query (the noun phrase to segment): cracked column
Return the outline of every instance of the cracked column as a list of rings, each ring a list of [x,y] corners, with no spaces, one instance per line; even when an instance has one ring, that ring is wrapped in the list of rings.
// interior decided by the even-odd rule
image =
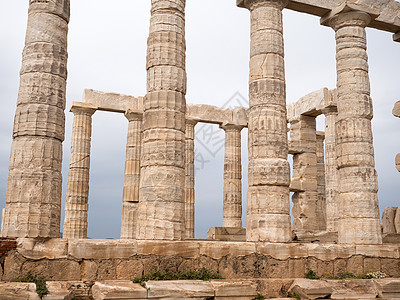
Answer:
[[[241,147],[241,131],[243,126],[228,124],[224,124],[220,126],[225,132],[225,146],[224,169],[223,207],[223,227],[229,227],[242,228],[242,186]]]
[[[181,240],[185,238],[185,122],[186,102],[185,97],[186,89],[185,52],[185,0],[153,0],[152,4],[147,57],[147,93],[144,100],[143,131],[143,142],[141,166],[141,175],[138,214],[137,239],[148,240]]]
[[[326,230],[326,201],[325,178],[325,164],[324,147],[325,133],[317,130],[316,138],[316,142],[317,142],[316,146],[317,166],[317,196],[318,194],[317,203],[317,222],[319,225],[319,230],[324,231]]]
[[[337,199],[338,189],[338,172],[337,167],[336,144],[336,130],[335,126],[337,119],[336,92],[333,92],[331,98],[334,104],[327,107],[323,110],[325,117],[325,156],[326,172],[325,176],[326,214],[326,230],[330,232],[338,232],[337,221],[339,216]]]
[[[250,74],[249,79],[249,99],[250,103],[249,114],[249,185],[247,201],[247,216],[246,237],[247,241],[287,242],[291,239],[290,201],[289,197],[290,171],[288,160],[286,97],[285,86],[283,29],[282,18],[282,10],[288,2],[281,0],[247,0],[239,2],[239,6],[245,7],[250,10],[251,18]]]
[[[61,198],[62,178],[61,172],[62,160],[62,143],[64,139],[65,115],[64,116],[67,70],[67,37],[69,17],[69,0],[52,1],[48,0],[31,0],[29,6],[28,21],[20,75],[20,85],[14,122],[13,139],[11,150],[5,210],[3,216],[2,237],[59,237],[60,233]]]
[[[338,226],[338,242],[344,244],[381,244],[382,240],[377,193],[378,189],[377,176],[375,168],[373,141],[371,126],[371,120],[373,116],[372,101],[370,95],[370,84],[368,72],[368,62],[366,36],[365,28],[373,18],[377,16],[379,12],[358,5],[346,2],[321,19],[322,24],[331,26],[335,30],[336,38],[337,82],[338,97],[337,102],[338,116],[336,124],[337,163],[339,175],[338,200],[339,213]]]
[[[136,239],[137,212],[139,200],[140,170],[140,161],[142,138],[142,120],[143,114],[135,111],[128,110],[125,115],[129,122],[128,129],[125,166],[123,196],[123,202],[121,220],[121,232],[120,239]]]
[[[84,103],[76,103],[74,102],[70,110],[74,115],[71,142],[70,167],[68,175],[68,179],[65,208],[65,215],[63,231],[63,238],[69,238],[80,239],[87,238],[87,230],[88,224],[87,220],[89,185],[90,161],[91,138],[92,128],[92,116],[96,111],[96,107],[90,104]]]
[[[195,169],[194,164],[195,154],[194,150],[195,130],[195,126],[198,122],[194,120],[186,119],[186,142],[185,151],[186,155],[185,170],[185,218],[186,238],[194,238],[195,224],[195,182],[194,171]]]
[[[317,210],[318,195],[317,190],[317,160],[316,149],[317,145],[316,134],[316,121],[315,117],[301,115],[298,119],[291,121],[290,126],[291,148],[295,149],[293,157],[293,168],[292,189],[295,191],[292,197],[293,204],[292,213],[294,218],[293,225],[293,230],[316,231],[321,230],[318,223]]]

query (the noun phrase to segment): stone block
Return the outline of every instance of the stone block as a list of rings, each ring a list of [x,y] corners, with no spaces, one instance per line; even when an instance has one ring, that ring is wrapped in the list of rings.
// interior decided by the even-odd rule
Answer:
[[[176,241],[172,242],[168,241],[153,241],[137,240],[137,254],[148,255],[175,256],[186,258],[197,258],[200,254],[200,246],[198,242],[192,241]]]
[[[68,281],[76,280],[80,280],[81,274],[81,269],[79,264],[77,261],[64,259],[56,260],[49,260],[45,259],[40,261],[31,261],[29,260],[24,263],[21,268],[21,274],[23,275],[30,274],[38,276],[43,276],[46,280],[59,281],[67,280]]]
[[[391,277],[398,278],[400,278],[400,262],[398,259],[382,258],[381,260],[380,258],[381,266],[381,271]]]
[[[376,283],[380,292],[380,296],[381,298],[390,299],[399,299],[400,297],[400,280],[398,279],[393,279],[389,278],[387,279],[380,279],[374,280]]]
[[[120,258],[118,259],[129,258],[137,253],[137,244],[135,240],[92,240],[84,239],[76,240],[70,239],[68,242],[68,255],[80,259],[107,259]]]
[[[26,262],[26,260],[22,255],[18,253],[13,251],[14,252],[8,252],[8,253],[5,258],[4,263],[4,272],[2,280],[7,281],[13,281],[21,277],[21,269],[22,265]]]
[[[250,299],[254,299],[257,295],[257,285],[253,282],[248,281],[222,280],[212,280],[211,283],[214,289],[215,295],[216,298],[235,299],[240,299],[241,297]]]
[[[295,279],[288,291],[289,296],[299,296],[303,299],[317,299],[326,298],[330,296],[333,292],[333,288],[327,281],[323,280],[315,280],[299,279]]]
[[[72,300],[74,297],[74,293],[70,290],[68,288],[66,283],[64,282],[52,281],[46,283],[47,289],[49,290],[49,294],[46,295],[41,299],[46,300]]]
[[[122,261],[117,265],[116,270],[116,279],[121,280],[131,280],[134,278],[141,276],[143,273],[144,268],[143,265],[140,260],[134,259],[136,260],[130,260],[126,261],[126,260]]]
[[[226,241],[240,241],[245,242],[246,240],[246,230],[245,228],[231,227],[212,227],[208,230],[207,235],[207,239],[213,240]]]
[[[368,273],[380,271],[381,269],[381,265],[380,258],[375,258],[365,257],[364,260],[364,273]]]
[[[104,300],[113,299],[117,300],[130,299],[147,299],[147,291],[145,288],[138,284],[133,283],[129,281],[110,281],[105,283],[96,282],[92,288],[92,295],[95,300]]]
[[[361,256],[360,255],[356,255],[349,258],[347,262],[347,271],[356,275],[360,275],[364,274],[364,272],[363,268],[364,264],[363,262],[364,258]]]
[[[83,260],[81,263],[81,276],[83,281],[95,281],[97,278],[98,263],[95,261],[87,260]]]
[[[200,248],[200,254],[210,257],[214,259],[219,259],[225,256],[230,255],[233,257],[249,255],[256,252],[256,246],[254,243],[244,242],[234,242],[236,243],[228,242],[211,242],[199,242]]]
[[[36,292],[36,285],[33,283],[28,283],[6,282],[8,283],[3,282],[5,283],[0,283],[0,295],[2,300],[27,300],[25,299],[34,300],[40,300],[40,298]]]
[[[398,207],[386,207],[384,210],[382,217],[383,233],[384,234],[395,234],[396,232],[395,224],[394,224],[397,208]]]
[[[49,259],[53,259],[66,258],[68,254],[68,240],[64,239],[41,239],[19,238],[18,241],[17,249],[20,254],[29,259],[39,260],[45,258]]]
[[[196,298],[204,299],[206,297],[214,297],[214,290],[213,286],[211,282],[203,281],[186,280],[184,281],[149,281],[144,284],[148,292],[148,299],[152,299],[181,298],[181,299]]]

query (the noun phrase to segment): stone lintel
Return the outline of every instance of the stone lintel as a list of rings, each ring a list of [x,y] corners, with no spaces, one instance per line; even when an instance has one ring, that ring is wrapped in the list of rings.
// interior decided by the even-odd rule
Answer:
[[[70,107],[70,112],[74,113],[80,111],[85,112],[85,111],[93,113],[98,110],[98,108],[97,106],[90,103],[76,102],[72,102],[71,109]]]
[[[297,102],[289,103],[287,107],[288,122],[292,122],[298,119],[301,115],[308,116],[316,117],[322,114],[326,106],[326,103],[330,103],[332,96],[332,92],[326,88],[322,88],[322,89],[312,92],[300,98]]]
[[[330,20],[336,16],[340,14],[346,13],[349,12],[362,12],[367,14],[371,17],[371,21],[377,18],[380,14],[380,10],[379,9],[364,5],[359,3],[355,3],[352,1],[345,1],[345,2],[333,9],[329,12],[323,16],[321,17],[320,24],[326,26],[330,26]]]
[[[247,109],[243,107],[237,107],[232,110],[228,108],[221,108],[216,106],[204,104],[187,104],[186,119],[190,119],[199,122],[215,124],[221,125],[227,123],[247,127],[248,123],[247,116]]]
[[[143,111],[143,97],[137,97],[126,95],[119,94],[115,93],[110,93],[98,91],[90,89],[85,89],[83,95],[83,102],[92,104],[97,106],[98,110],[123,113],[130,109],[139,111]]]
[[[130,109],[128,109],[124,114],[126,118],[130,121],[141,121],[143,118],[143,112]]]
[[[400,31],[400,18],[398,16],[400,12],[400,3],[394,0],[379,1],[363,0],[356,0],[357,4],[351,2],[351,4],[373,9],[380,9],[380,15],[368,25],[369,27],[384,31],[395,33]],[[290,0],[286,8],[298,12],[310,14],[319,17],[323,17],[344,2],[341,0]],[[236,0],[236,4],[238,7],[245,8],[244,4],[245,0]]]

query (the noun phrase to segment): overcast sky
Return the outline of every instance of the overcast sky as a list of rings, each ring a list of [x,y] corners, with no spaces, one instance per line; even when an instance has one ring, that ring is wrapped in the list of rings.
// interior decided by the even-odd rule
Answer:
[[[68,111],[72,101],[81,101],[83,90],[87,88],[140,96],[145,95],[146,81],[145,63],[146,57],[146,40],[148,36],[150,0],[115,0],[111,2],[104,0],[71,0],[71,16],[68,46],[69,57],[68,68],[66,125],[66,139],[64,143],[63,178],[63,205],[65,200],[73,116]],[[209,104],[219,106],[246,103],[248,96],[249,29],[249,11],[235,7],[235,0],[188,0],[186,14],[187,62],[188,84],[187,102]],[[371,83],[374,111],[373,127],[381,213],[386,206],[399,206],[400,184],[400,175],[394,167],[394,157],[400,150],[399,128],[400,120],[392,116],[391,112],[394,102],[400,99],[400,44],[393,42],[391,34],[368,28],[367,33]],[[113,113],[95,112],[93,122],[88,235],[93,238],[119,238],[127,122],[123,115]],[[308,93],[324,87],[332,89],[336,84],[335,57],[335,43],[333,30],[319,25],[319,18],[286,10],[284,14],[284,29],[286,58],[287,102],[293,102]],[[26,28],[28,0],[8,1],[0,0],[0,209],[5,206],[6,188],[12,129],[19,83],[19,72]],[[223,132],[216,126],[198,124],[196,128],[196,237],[205,237],[209,226],[222,226],[223,153]],[[247,187],[247,130],[243,130],[242,142],[243,170],[243,198],[245,202]],[[319,130],[323,129],[323,118],[318,117]]]

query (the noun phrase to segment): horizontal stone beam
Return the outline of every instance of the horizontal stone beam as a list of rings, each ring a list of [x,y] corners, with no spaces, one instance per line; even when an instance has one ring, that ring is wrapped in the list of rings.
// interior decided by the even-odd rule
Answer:
[[[350,2],[373,9],[378,9],[380,12],[379,16],[369,24],[369,27],[384,31],[391,32],[396,34],[400,31],[400,2],[393,0],[354,0]],[[286,8],[296,11],[309,14],[320,17],[322,17],[343,3],[343,0],[290,0]],[[236,0],[237,6],[244,7],[246,0]],[[400,36],[397,34],[397,37],[393,39],[398,42],[400,41]]]
[[[216,124],[232,124],[247,127],[248,122],[247,113],[247,109],[243,107],[237,107],[233,109],[226,108],[222,108],[210,105],[202,104],[187,104],[186,118],[189,119],[195,120],[199,122],[209,123]]]
[[[83,95],[83,102],[93,104],[99,109],[97,110],[124,113],[129,109],[134,111],[138,111],[143,112],[143,97],[137,97],[115,93],[111,93],[98,91],[90,89],[85,89]]]
[[[296,102],[290,103],[287,106],[288,121],[290,122],[298,119],[301,115],[317,117],[318,115],[322,114],[325,108],[331,106],[336,106],[334,99],[332,99],[334,93],[326,88],[324,88],[319,90],[312,92],[306,95],[301,98]]]

